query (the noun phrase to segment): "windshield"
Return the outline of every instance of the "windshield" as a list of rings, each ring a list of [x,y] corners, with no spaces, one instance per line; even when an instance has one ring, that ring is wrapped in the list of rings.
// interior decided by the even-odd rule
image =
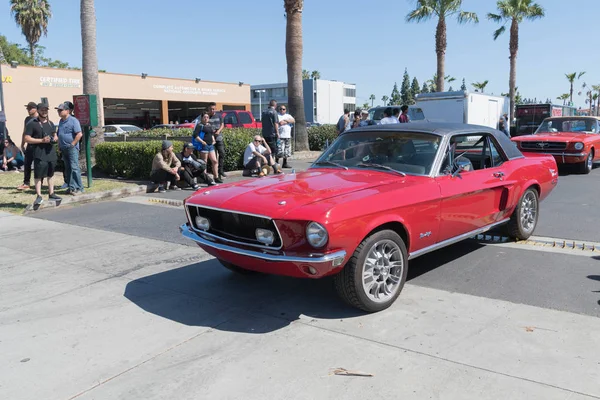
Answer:
[[[598,122],[594,119],[570,119],[562,118],[560,119],[548,119],[544,120],[537,130],[535,134],[544,133],[565,132],[588,133],[598,133]]]
[[[416,175],[429,175],[441,141],[441,137],[433,134],[406,132],[383,132],[371,131],[365,132],[347,133],[339,137],[321,156],[314,164],[326,168],[343,168],[360,169],[371,168],[375,170],[385,170],[381,167],[388,167],[394,171]]]
[[[419,107],[410,106],[408,110],[408,114],[410,121],[424,120],[425,116],[423,110]],[[388,107],[380,107],[376,108],[369,109],[369,119],[373,121],[378,122],[384,117],[383,114],[384,110]],[[400,106],[392,106],[390,107],[392,110],[396,109],[400,109]]]
[[[138,131],[142,130],[142,129],[136,126],[121,126],[121,129],[124,131]]]

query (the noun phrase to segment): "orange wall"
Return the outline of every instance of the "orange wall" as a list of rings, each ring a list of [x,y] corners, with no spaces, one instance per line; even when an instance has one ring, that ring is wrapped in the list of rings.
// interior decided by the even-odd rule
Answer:
[[[250,85],[244,84],[201,81],[197,83],[193,80],[153,77],[149,76],[142,80],[141,75],[130,75],[107,73],[99,73],[100,97],[105,98],[202,102],[215,102],[222,105],[245,105],[249,110],[250,96]],[[31,101],[39,103],[42,97],[47,97],[51,108],[50,117],[56,123],[59,117],[53,108],[65,101],[72,101],[72,96],[83,92],[81,71],[25,66],[20,66],[13,68],[8,65],[2,65],[4,97],[7,120],[7,127],[13,139],[19,136],[23,128],[23,121],[27,114],[24,105]]]

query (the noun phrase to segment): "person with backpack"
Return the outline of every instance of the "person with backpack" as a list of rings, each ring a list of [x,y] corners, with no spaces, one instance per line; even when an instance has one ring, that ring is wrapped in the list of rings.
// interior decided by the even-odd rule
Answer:
[[[210,114],[204,111],[201,115],[199,120],[194,129],[192,137],[192,143],[195,149],[200,152],[200,158],[206,163],[208,159],[210,159],[212,167],[213,176],[216,183],[224,183],[220,178],[219,171],[219,162],[218,162],[215,150],[215,143],[214,130],[213,126],[209,123],[210,119]]]

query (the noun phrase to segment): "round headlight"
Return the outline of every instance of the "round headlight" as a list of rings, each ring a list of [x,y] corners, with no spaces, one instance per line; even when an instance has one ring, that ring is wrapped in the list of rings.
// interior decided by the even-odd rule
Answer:
[[[210,221],[206,218],[201,216],[197,216],[195,219],[196,227],[199,229],[206,231],[208,231],[210,227]]]
[[[320,224],[316,222],[312,222],[307,225],[306,231],[306,236],[308,241],[310,245],[316,248],[321,248],[327,243],[328,239],[328,234],[326,229]]]
[[[584,148],[584,144],[579,142],[577,144],[576,142],[574,146],[575,150],[579,150],[578,151],[583,149]]]

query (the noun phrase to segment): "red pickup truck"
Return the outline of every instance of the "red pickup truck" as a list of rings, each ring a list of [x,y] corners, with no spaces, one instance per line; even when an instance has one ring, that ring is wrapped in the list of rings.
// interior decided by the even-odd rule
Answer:
[[[220,114],[224,122],[226,128],[262,128],[262,123],[255,120],[251,112],[242,110],[230,110],[226,111],[218,111]],[[193,129],[195,125],[199,118],[198,117],[190,123],[186,123],[177,125],[176,128],[189,128]]]

